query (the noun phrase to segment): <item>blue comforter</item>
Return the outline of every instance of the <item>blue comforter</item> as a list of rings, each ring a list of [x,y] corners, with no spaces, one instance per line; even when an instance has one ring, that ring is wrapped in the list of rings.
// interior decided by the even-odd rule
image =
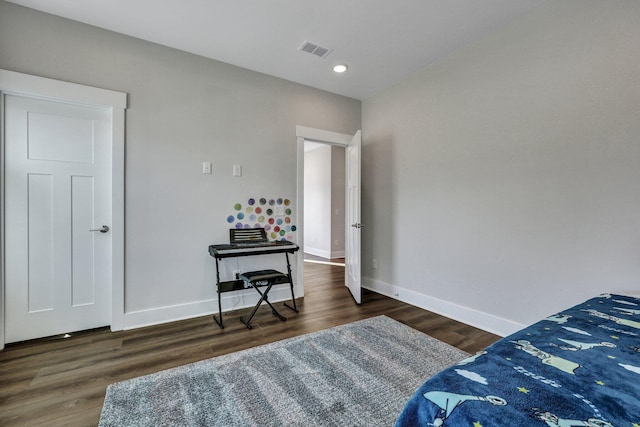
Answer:
[[[438,374],[425,383],[410,400],[398,419],[396,426],[451,426],[490,427],[550,426],[567,427],[580,426],[603,427],[607,426],[640,427],[640,299],[620,295],[606,294],[549,317],[508,337],[502,339],[483,351]]]

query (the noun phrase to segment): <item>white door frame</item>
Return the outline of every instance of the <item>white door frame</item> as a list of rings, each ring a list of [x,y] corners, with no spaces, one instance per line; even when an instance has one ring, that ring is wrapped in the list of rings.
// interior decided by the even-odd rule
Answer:
[[[345,231],[346,235],[345,242],[345,283],[354,299],[357,304],[361,304],[362,300],[361,281],[361,229],[363,226],[361,220],[361,131],[357,131],[350,142],[349,146],[346,150],[346,160],[345,164],[346,168],[345,211]]]
[[[296,126],[297,148],[297,194],[296,198],[297,202],[297,212],[298,236],[297,243],[303,253],[304,247],[304,232],[303,228],[304,224],[304,144],[305,140],[343,147],[346,149],[353,138],[353,135],[339,133],[323,130],[301,126]],[[304,296],[304,256],[301,252],[297,258],[296,267],[296,282],[301,290],[296,293],[297,296]]]
[[[119,92],[71,83],[0,69],[0,120],[4,121],[4,95],[6,94],[79,104],[96,107],[111,109],[112,115],[112,262],[111,331],[122,330],[124,322],[124,169],[125,113],[128,94]],[[5,191],[5,167],[4,163],[5,153],[4,131],[0,133],[0,207],[0,273],[0,349],[4,349],[5,339]],[[0,129],[4,129],[4,123],[0,123]]]

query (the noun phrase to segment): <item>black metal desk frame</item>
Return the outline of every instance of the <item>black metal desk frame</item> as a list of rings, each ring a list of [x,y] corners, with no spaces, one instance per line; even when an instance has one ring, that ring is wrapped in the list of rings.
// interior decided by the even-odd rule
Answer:
[[[287,319],[279,313],[268,300],[268,293],[272,286],[289,282],[293,307],[285,302],[284,306],[297,313],[298,311],[295,299],[289,254],[294,254],[300,248],[292,242],[273,242],[272,244],[255,247],[247,246],[243,247],[234,245],[209,245],[209,253],[216,261],[216,283],[218,299],[218,318],[213,314],[213,319],[221,329],[224,329],[222,318],[221,299],[221,293],[244,290],[247,283],[262,296],[254,308],[248,320],[240,319],[251,330],[250,323],[262,302],[266,302],[277,316],[283,321]],[[273,270],[268,270],[273,273],[273,277],[254,281],[254,283],[248,282],[239,278],[233,280],[221,281],[220,276],[219,262],[225,258],[265,255],[283,253],[285,254],[287,267],[287,275]],[[246,277],[263,271],[243,272],[242,275]],[[268,286],[264,291],[260,291],[260,286]]]

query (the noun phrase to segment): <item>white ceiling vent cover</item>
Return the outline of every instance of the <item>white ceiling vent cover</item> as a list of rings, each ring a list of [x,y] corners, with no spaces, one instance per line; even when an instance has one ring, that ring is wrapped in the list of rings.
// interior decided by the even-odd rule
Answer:
[[[323,47],[311,42],[305,40],[300,46],[298,50],[306,52],[322,58],[325,58],[332,50],[328,48]]]

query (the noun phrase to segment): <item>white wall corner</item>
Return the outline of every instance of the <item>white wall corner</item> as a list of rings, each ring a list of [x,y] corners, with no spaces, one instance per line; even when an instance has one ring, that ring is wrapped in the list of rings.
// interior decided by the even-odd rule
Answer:
[[[516,322],[515,322],[447,301],[383,282],[367,277],[362,277],[362,287],[406,303],[441,315],[503,337],[507,336],[527,326]]]

